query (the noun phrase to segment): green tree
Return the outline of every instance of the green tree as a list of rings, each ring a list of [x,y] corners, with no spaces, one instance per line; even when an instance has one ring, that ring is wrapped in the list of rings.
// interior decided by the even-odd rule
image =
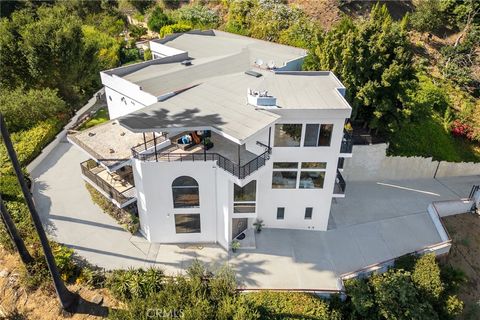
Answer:
[[[147,34],[147,28],[146,28],[142,26],[130,25],[129,28],[130,36],[136,40],[137,41],[143,36]]]
[[[413,13],[410,17],[410,22],[412,27],[416,30],[422,32],[431,32],[436,30],[444,24],[445,18],[440,1],[436,0],[422,0],[424,1],[419,1]]]
[[[235,0],[230,3],[228,10],[227,18],[227,22],[225,27],[226,31],[240,34],[245,35],[249,35],[250,23],[250,15],[257,3],[255,0]]]
[[[169,24],[170,22],[169,18],[168,17],[163,11],[160,7],[156,7],[152,12],[149,17],[147,25],[150,30],[157,32],[159,32],[161,28]]]
[[[137,10],[142,14],[144,14],[147,9],[154,5],[156,1],[154,0],[128,0],[129,3]]]
[[[172,18],[176,23],[180,23],[192,25],[192,27],[206,29],[210,28],[214,28],[218,26],[220,19],[216,11],[212,10],[205,6],[197,5],[188,5],[182,7],[179,9],[172,12]]]
[[[0,111],[3,115],[7,124],[8,129],[13,132],[29,129],[39,122],[57,116],[61,113],[66,111],[66,106],[64,101],[59,98],[56,91],[48,88],[39,90],[37,89],[31,89],[27,91],[18,88],[12,91],[4,90],[0,96]]]
[[[372,9],[369,19],[356,24],[351,19],[346,18],[324,35],[319,35],[319,45],[310,52],[310,56],[304,65],[305,70],[331,70],[340,78],[347,89],[346,97],[353,107],[353,118],[359,118],[368,122],[370,128],[386,132],[391,132],[398,129],[401,122],[404,118],[406,111],[403,102],[405,98],[405,90],[415,84],[415,74],[412,62],[412,55],[404,21],[400,23],[392,21],[386,6],[376,5]]]

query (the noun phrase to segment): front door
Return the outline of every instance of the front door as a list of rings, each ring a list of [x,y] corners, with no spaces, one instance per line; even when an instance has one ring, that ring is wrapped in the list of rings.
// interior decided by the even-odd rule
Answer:
[[[234,239],[245,230],[247,229],[248,222],[248,218],[233,218],[232,221],[232,239]]]

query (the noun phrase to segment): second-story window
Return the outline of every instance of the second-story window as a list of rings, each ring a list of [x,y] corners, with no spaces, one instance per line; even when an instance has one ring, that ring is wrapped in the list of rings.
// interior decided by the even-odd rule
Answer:
[[[274,147],[299,147],[301,139],[302,131],[302,124],[276,124],[275,126]]]
[[[272,185],[272,189],[321,189],[323,188],[327,162],[302,162],[300,168],[298,162],[273,162]]]
[[[305,133],[304,146],[307,147],[326,146],[330,146],[333,129],[333,124],[306,124]]]

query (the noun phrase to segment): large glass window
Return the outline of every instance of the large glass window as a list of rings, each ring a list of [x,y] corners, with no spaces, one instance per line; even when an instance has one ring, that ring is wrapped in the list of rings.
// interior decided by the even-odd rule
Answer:
[[[172,186],[173,200],[174,208],[186,208],[199,207],[199,188],[198,184],[196,180],[190,177],[186,176],[182,176],[177,178],[173,181]]]
[[[300,177],[299,188],[302,189],[319,189],[323,188],[325,173],[326,172],[316,171],[301,171]]]
[[[298,167],[298,162],[274,162],[273,165],[273,169],[297,169]]]
[[[326,146],[330,146],[333,129],[333,124],[307,124],[305,131],[304,146],[307,147]]]
[[[277,189],[295,189],[296,187],[297,175],[297,171],[273,171],[272,182],[272,188]]]
[[[234,184],[234,213],[255,213],[256,209],[256,180],[249,182],[249,183],[243,187],[237,186],[239,185]]]
[[[275,130],[274,147],[299,147],[301,138],[302,128],[302,124],[275,124]]]
[[[175,214],[175,223],[176,233],[200,233],[201,231],[200,220],[200,214]]]

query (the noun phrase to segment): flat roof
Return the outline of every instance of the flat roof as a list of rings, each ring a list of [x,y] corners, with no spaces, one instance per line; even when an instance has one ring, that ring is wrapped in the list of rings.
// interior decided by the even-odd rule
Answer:
[[[70,141],[77,145],[109,170],[126,161],[130,160],[132,155],[131,148],[144,143],[144,138],[142,133],[135,133],[128,130],[119,124],[117,120],[113,120],[76,133],[68,135]],[[146,137],[147,140],[153,139],[152,135]]]
[[[261,59],[266,63],[274,61],[277,66],[281,66],[286,62],[306,55],[307,53],[305,49],[284,45],[221,31],[217,30],[212,30],[200,31],[196,30],[194,31],[173,35],[154,41],[185,52],[186,50],[190,57],[195,59],[216,56],[228,55],[239,52],[243,49],[247,49],[252,52],[254,59]]]
[[[163,101],[158,102],[119,118],[120,124],[135,132],[152,131],[152,130],[163,131],[211,128],[225,134],[241,143],[250,136],[275,122],[280,116],[267,110],[262,110],[246,103],[248,89],[259,90],[265,90],[277,98],[277,107],[284,109],[350,109],[349,105],[338,92],[339,84],[334,75],[329,72],[293,72],[275,73],[271,71],[259,71],[263,76],[258,78],[248,75],[243,70],[234,73],[200,80],[198,84]]]

